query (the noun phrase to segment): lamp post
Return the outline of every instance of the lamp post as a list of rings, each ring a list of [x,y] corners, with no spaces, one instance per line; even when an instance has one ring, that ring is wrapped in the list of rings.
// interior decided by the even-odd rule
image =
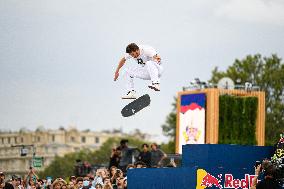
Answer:
[[[28,152],[29,152],[28,148],[31,148],[32,150],[32,158],[30,162],[30,167],[33,167],[33,160],[36,154],[36,149],[34,145],[32,144],[30,145],[12,145],[11,147],[21,148],[20,149],[20,154],[23,158],[23,156],[27,156]]]

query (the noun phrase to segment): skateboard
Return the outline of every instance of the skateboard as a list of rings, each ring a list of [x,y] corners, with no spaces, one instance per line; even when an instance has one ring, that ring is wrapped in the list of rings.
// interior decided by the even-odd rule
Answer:
[[[141,96],[128,104],[121,110],[121,113],[123,117],[127,117],[131,116],[135,114],[144,108],[150,105],[150,100],[151,102],[150,96],[148,94],[144,94],[146,95]]]

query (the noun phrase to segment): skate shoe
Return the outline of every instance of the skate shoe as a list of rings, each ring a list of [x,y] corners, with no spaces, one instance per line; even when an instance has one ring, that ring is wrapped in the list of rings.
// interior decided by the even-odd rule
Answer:
[[[135,95],[136,91],[132,90],[133,91],[128,91],[126,95],[121,97],[123,99],[136,99],[137,97]]]
[[[160,84],[158,83],[151,83],[153,84],[148,86],[148,87],[156,91],[160,91]]]

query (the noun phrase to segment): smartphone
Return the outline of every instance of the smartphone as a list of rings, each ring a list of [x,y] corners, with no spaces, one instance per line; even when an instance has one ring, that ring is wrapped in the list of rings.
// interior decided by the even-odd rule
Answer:
[[[255,164],[255,168],[257,168],[261,163],[261,161],[256,161]]]
[[[52,181],[52,178],[51,177],[47,177],[47,185],[51,185]]]

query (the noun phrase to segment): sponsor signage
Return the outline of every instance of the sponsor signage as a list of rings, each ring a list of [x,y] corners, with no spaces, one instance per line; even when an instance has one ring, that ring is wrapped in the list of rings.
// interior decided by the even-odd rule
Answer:
[[[252,180],[256,177],[256,175],[244,174],[242,178],[235,178],[233,174],[229,173],[214,175],[207,172],[206,170],[202,169],[198,169],[197,172],[197,184],[196,189],[216,188],[223,189],[250,189],[252,184]]]

